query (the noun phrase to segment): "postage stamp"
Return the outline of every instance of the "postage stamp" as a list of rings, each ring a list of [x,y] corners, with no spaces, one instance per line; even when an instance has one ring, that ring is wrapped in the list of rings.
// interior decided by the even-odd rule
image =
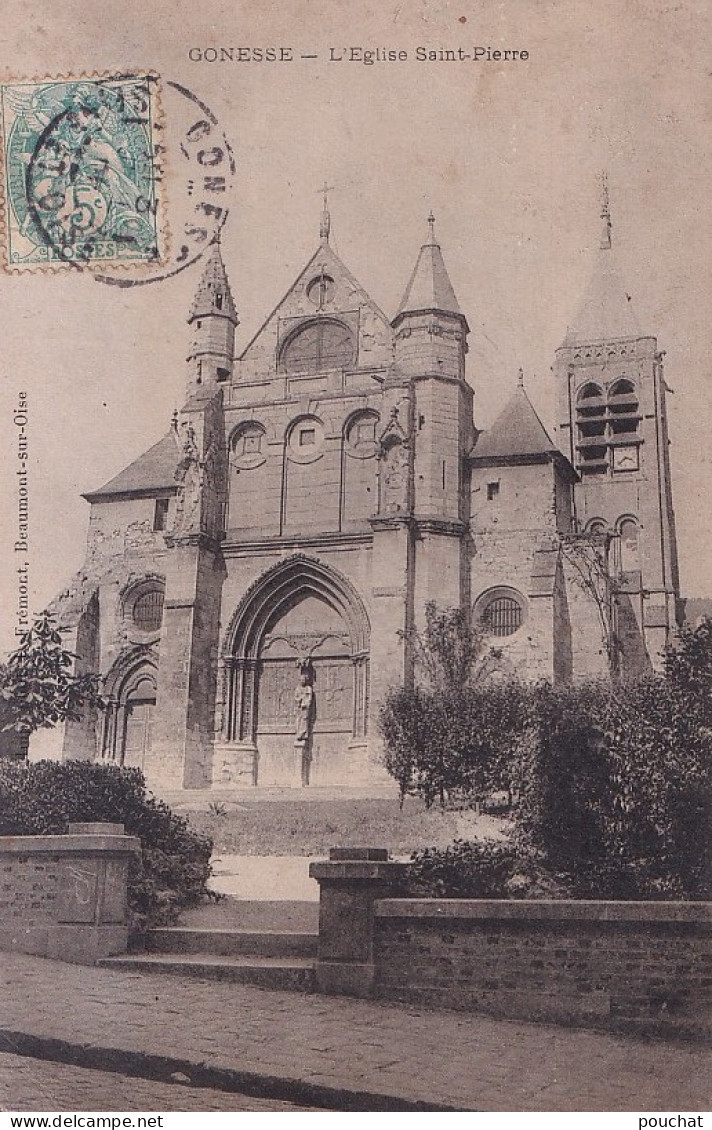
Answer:
[[[161,192],[158,89],[157,75],[145,73],[18,82],[0,86],[0,135],[2,152],[3,224],[3,249],[6,269],[15,270],[63,266],[108,268],[160,263],[165,253],[165,226],[162,221]]]

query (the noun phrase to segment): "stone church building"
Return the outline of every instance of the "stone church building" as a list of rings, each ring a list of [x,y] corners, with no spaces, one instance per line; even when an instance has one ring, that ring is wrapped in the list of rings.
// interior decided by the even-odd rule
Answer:
[[[165,436],[111,481],[84,496],[91,506],[86,564],[54,605],[82,668],[102,673],[107,710],[63,728],[63,755],[141,766],[154,789],[361,784],[379,780],[378,704],[387,688],[412,677],[412,632],[422,624],[426,602],[468,608],[486,634],[481,676],[561,680],[611,673],[622,678],[656,665],[677,619],[679,592],[662,361],[655,337],[639,328],[615,264],[607,199],[603,200],[603,233],[587,292],[556,353],[557,439],[546,430],[516,375],[507,405],[488,432],[476,429],[472,394],[481,374],[466,375],[469,327],[448,274],[432,221],[394,317],[385,315],[330,246],[330,218],[325,204],[318,246],[288,291],[236,359],[234,345],[238,314],[218,242],[210,247],[191,310],[185,402]]]

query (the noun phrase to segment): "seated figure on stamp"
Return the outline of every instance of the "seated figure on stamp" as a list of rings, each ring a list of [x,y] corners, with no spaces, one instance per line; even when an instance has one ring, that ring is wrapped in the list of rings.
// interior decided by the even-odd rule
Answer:
[[[314,688],[314,670],[311,660],[299,661],[300,679],[294,695],[294,701],[296,714],[295,747],[301,755],[301,771],[302,785],[308,785],[312,755],[313,735],[314,724],[316,715],[316,698]]]

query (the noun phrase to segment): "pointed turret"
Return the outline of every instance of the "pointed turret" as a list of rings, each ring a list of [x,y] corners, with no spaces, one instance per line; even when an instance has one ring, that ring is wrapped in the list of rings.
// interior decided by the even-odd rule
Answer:
[[[189,369],[188,391],[191,396],[203,388],[210,390],[215,385],[230,379],[233,372],[235,330],[239,322],[220,248],[219,240],[215,240],[208,251],[202,277],[190,310],[188,322],[193,328],[193,338],[188,356]]]
[[[392,324],[396,334],[396,364],[401,373],[408,375],[434,375],[464,379],[464,357],[466,350],[466,337],[469,328],[457,301],[434,230],[435,219],[432,212],[428,218],[428,236],[421,248],[403,298]]]
[[[441,313],[453,315],[465,321],[461,311],[445,265],[440,246],[436,241],[434,229],[435,219],[431,211],[428,220],[428,237],[422,246],[395,319],[394,326],[407,314],[422,313]]]
[[[213,314],[230,320],[236,326],[239,322],[221,252],[219,239],[216,239],[210,246],[202,276],[188,318],[189,323],[195,319]]]
[[[571,345],[640,337],[641,331],[631,301],[617,267],[613,248],[612,231],[607,181],[604,175],[602,193],[601,218],[603,224],[600,242],[591,276],[582,301],[572,323],[568,326],[564,345]]]

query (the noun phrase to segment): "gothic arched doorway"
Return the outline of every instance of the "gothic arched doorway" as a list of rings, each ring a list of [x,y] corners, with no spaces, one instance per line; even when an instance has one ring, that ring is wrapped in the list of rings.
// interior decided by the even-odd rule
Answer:
[[[349,750],[365,745],[368,695],[368,619],[359,597],[345,579],[319,562],[297,556],[267,572],[245,598],[232,622],[225,664],[227,669],[226,738],[254,751],[254,782],[263,785],[335,784],[347,782],[352,776]],[[310,743],[306,751],[296,741],[297,710],[295,697],[304,664],[308,664],[313,687],[315,705]]]
[[[152,721],[156,700],[156,666],[152,660],[145,658],[131,666],[125,661],[120,663],[107,680],[107,692],[108,704],[106,709],[102,747],[102,757],[126,767],[143,768],[145,755],[150,746]]]

